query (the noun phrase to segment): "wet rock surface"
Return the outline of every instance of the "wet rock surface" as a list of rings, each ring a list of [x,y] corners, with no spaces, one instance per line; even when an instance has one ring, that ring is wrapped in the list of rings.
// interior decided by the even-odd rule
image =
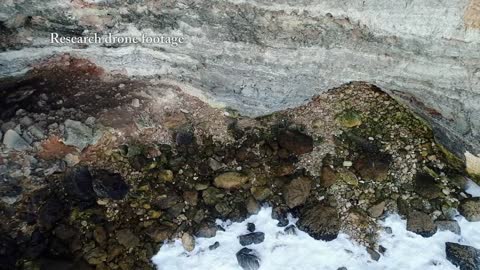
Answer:
[[[447,259],[462,270],[476,270],[480,269],[480,250],[474,248],[469,246],[448,242],[446,244],[446,253]]]
[[[259,269],[260,265],[260,260],[255,254],[253,250],[246,248],[242,248],[241,250],[236,253],[236,257],[239,264],[244,270],[255,270]]]
[[[429,237],[433,235],[437,231],[437,227],[430,216],[424,213],[417,211],[413,211],[408,215],[407,220],[407,230],[411,231],[424,237]]]
[[[0,222],[0,260],[5,269],[33,269],[49,262],[67,267],[106,269],[153,269],[150,259],[165,241],[181,238],[186,251],[194,250],[194,237],[213,237],[222,228],[215,225],[216,218],[240,221],[257,212],[261,204],[273,206],[272,214],[286,234],[296,235],[296,227],[289,226],[288,213],[299,219],[297,227],[317,239],[332,240],[342,231],[366,246],[375,246],[377,222],[385,213],[400,212],[406,215],[415,211],[425,213],[420,216],[409,217],[410,229],[424,235],[431,235],[435,226],[455,230],[455,225],[446,223],[459,203],[465,216],[475,219],[475,199],[465,199],[457,185],[448,180],[465,173],[450,163],[433,140],[430,130],[403,107],[374,87],[362,84],[352,84],[315,98],[307,105],[255,119],[241,116],[232,111],[215,109],[169,85],[145,85],[120,77],[99,78],[101,72],[95,66],[67,57],[68,67],[61,66],[49,71],[36,71],[29,80],[16,83],[35,89],[42,97],[42,107],[35,103],[10,103],[1,116],[2,132],[13,130],[27,142],[31,149],[19,151],[0,144],[0,214],[5,217]],[[247,269],[258,269],[261,259],[246,247],[237,253],[238,264]],[[241,237],[250,248],[263,241],[262,233],[249,226]],[[339,123],[337,116],[346,110],[354,110],[362,121],[354,126]],[[29,141],[23,137],[24,126],[38,126],[42,136],[31,136]],[[0,88],[0,95],[15,90],[15,86]],[[140,97],[134,94],[139,88],[146,90]],[[77,67],[72,74],[71,66]]]
[[[470,199],[466,199],[461,201],[459,208],[459,212],[469,221],[475,222],[480,221],[480,198],[472,198]]]
[[[298,227],[302,230],[308,233],[313,237],[321,240],[330,241],[336,238],[340,230],[340,221],[337,210],[334,208],[321,205],[315,205],[303,212],[298,222]]]
[[[262,232],[253,232],[251,233],[239,236],[239,241],[242,246],[247,246],[253,244],[258,244],[263,242],[265,238],[265,234]]]

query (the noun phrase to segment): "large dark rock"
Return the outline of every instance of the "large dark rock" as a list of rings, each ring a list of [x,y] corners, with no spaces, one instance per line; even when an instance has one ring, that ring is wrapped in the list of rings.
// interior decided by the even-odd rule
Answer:
[[[284,198],[286,203],[288,207],[292,208],[296,207],[305,203],[307,199],[310,194],[312,186],[312,182],[309,178],[305,177],[300,177],[295,179],[289,184],[284,188]]]
[[[116,173],[112,173],[108,171],[104,170],[100,170],[95,173],[93,181],[93,189],[98,197],[103,198],[110,198],[114,200],[119,200],[123,199],[129,190],[129,186],[125,182],[120,174]]]
[[[3,270],[11,269],[15,269],[15,265],[17,260],[18,253],[17,255],[18,248],[17,244],[14,240],[9,237],[4,233],[0,231],[0,269]]]
[[[51,229],[58,224],[55,224],[64,217],[66,211],[64,202],[61,201],[55,197],[51,196],[53,197],[48,198],[44,205],[41,206],[38,213],[38,223],[43,227],[47,229]]]
[[[177,145],[189,145],[193,143],[194,141],[194,136],[192,132],[188,131],[180,131],[176,133],[175,137],[175,141]]]
[[[425,198],[430,199],[434,199],[440,197],[442,194],[441,188],[438,185],[434,178],[430,175],[426,173],[418,173],[415,177],[415,191],[420,195]]]
[[[262,232],[253,232],[251,233],[239,236],[239,241],[242,246],[245,246],[253,244],[258,244],[263,242],[265,238],[265,234]]]
[[[462,200],[458,209],[461,215],[463,215],[467,220],[471,222],[475,222],[480,221],[480,198],[476,197],[478,198],[471,198]]]
[[[390,164],[391,162],[391,157],[385,154],[379,153],[375,153],[373,152],[366,155],[362,155],[355,161],[353,165],[354,167],[363,179],[378,181],[383,181],[387,179]]]
[[[408,215],[407,220],[407,230],[411,231],[424,237],[429,237],[436,233],[437,229],[436,225],[435,225],[430,216],[422,212],[412,210]]]
[[[480,250],[473,248],[474,247],[448,242],[446,244],[446,257],[451,263],[460,268],[460,270],[480,270]]]
[[[83,201],[90,201],[95,199],[95,193],[93,189],[93,178],[90,172],[87,167],[81,166],[77,166],[70,169],[66,172],[64,179],[64,186],[67,193],[71,198]]]
[[[461,235],[461,229],[457,221],[453,220],[439,220],[435,221],[435,225],[436,225],[438,230],[441,231],[450,231],[456,234]]]
[[[300,216],[298,223],[298,228],[306,232],[315,239],[320,240],[330,241],[335,239],[338,235],[340,228],[340,220],[336,209],[334,208],[322,205],[316,205],[303,211]]]
[[[313,141],[312,137],[297,131],[284,130],[279,132],[277,139],[280,146],[288,151],[297,155],[300,155],[311,152],[313,149]]]
[[[247,248],[243,248],[235,254],[239,265],[245,270],[255,270],[259,269],[260,265],[260,260],[257,255],[253,252],[253,250]]]

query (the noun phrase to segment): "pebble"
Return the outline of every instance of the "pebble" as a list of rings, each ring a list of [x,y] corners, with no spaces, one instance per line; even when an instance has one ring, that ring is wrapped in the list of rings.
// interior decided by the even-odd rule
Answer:
[[[136,98],[132,100],[132,107],[136,108],[140,107],[140,103],[139,99]]]
[[[351,167],[353,164],[353,162],[351,161],[344,161],[343,164],[344,167]]]

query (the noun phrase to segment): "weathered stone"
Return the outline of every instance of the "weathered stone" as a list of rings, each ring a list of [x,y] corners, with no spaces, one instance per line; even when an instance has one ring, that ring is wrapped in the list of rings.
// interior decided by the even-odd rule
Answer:
[[[9,129],[11,130],[7,130],[3,138],[3,144],[8,148],[13,149],[19,151],[23,151],[32,149],[28,142],[25,141],[18,133],[13,130]]]
[[[337,119],[342,126],[347,128],[351,128],[362,125],[362,121],[359,113],[353,110],[347,110],[338,115]]]
[[[125,182],[120,174],[116,173],[112,173],[105,170],[99,170],[95,172],[93,183],[93,189],[98,197],[103,198],[110,198],[114,200],[120,200],[125,197],[129,190],[129,186]]]
[[[465,199],[460,202],[459,211],[467,220],[471,222],[475,222],[480,221],[480,198],[468,198],[470,199]]]
[[[156,174],[158,179],[159,180],[165,182],[172,182],[174,178],[174,175],[172,171],[170,170],[161,170]]]
[[[434,199],[439,197],[442,196],[442,191],[438,184],[432,176],[426,173],[418,173],[415,177],[415,190],[418,194],[427,199]]]
[[[368,212],[370,216],[376,218],[380,217],[383,213],[385,206],[385,201],[383,201],[379,203],[372,206],[368,209]]]
[[[215,177],[214,181],[214,185],[219,188],[228,189],[237,189],[241,187],[248,182],[249,177],[245,175],[237,172],[227,172]]]
[[[65,206],[63,202],[58,199],[54,197],[53,198],[49,198],[45,204],[41,206],[38,212],[38,221],[40,225],[48,229],[51,229],[56,223],[57,222],[63,218],[65,213]]]
[[[247,230],[250,232],[254,232],[256,228],[255,224],[253,223],[249,223],[251,222],[247,223]]]
[[[94,130],[81,122],[68,119],[64,122],[65,128],[66,138],[63,144],[77,147],[81,152],[85,148],[90,145],[94,145],[102,135],[100,131]]]
[[[177,145],[188,145],[192,144],[194,140],[194,136],[192,132],[186,131],[181,131],[177,133],[175,139]]]
[[[312,184],[310,179],[306,177],[300,177],[295,179],[289,184],[284,188],[284,198],[287,205],[291,208],[296,207],[305,203],[310,193]]]
[[[186,203],[190,204],[188,205],[196,206],[198,203],[198,192],[196,191],[186,191],[183,193],[183,197]]]
[[[203,200],[206,205],[215,205],[220,199],[224,197],[224,195],[222,191],[218,189],[213,187],[210,187],[202,192],[202,196]]]
[[[220,162],[213,158],[209,158],[208,160],[208,164],[210,168],[214,171],[220,170],[221,169],[225,167],[225,164],[220,163]]]
[[[357,186],[358,184],[358,179],[356,175],[353,172],[346,170],[342,171],[337,172],[337,174],[338,180],[352,186]]]
[[[407,230],[411,231],[424,237],[429,237],[436,233],[437,229],[436,225],[435,225],[430,216],[422,212],[421,212],[413,210],[408,214],[407,221]]]
[[[388,174],[391,158],[383,154],[377,153],[371,153],[370,155],[364,156],[359,157],[354,163],[354,167],[358,172],[362,178],[369,180],[382,181],[386,180]]]
[[[172,230],[171,228],[166,226],[160,225],[161,226],[156,226],[150,227],[147,231],[147,235],[155,242],[159,243],[169,239],[169,238],[172,234]]]
[[[128,249],[133,248],[139,245],[140,243],[140,239],[128,229],[124,229],[116,231],[116,238],[118,242],[126,248]]]
[[[381,256],[378,252],[373,249],[369,248],[367,248],[367,251],[370,256],[372,260],[377,261],[379,260]]]
[[[253,197],[249,197],[247,200],[246,205],[247,212],[250,214],[256,214],[258,213],[260,209],[260,205]]]
[[[98,265],[107,260],[107,255],[105,251],[98,247],[91,250],[84,255],[85,260],[90,264],[94,265]]]
[[[205,223],[200,226],[195,235],[198,237],[206,238],[210,238],[215,237],[217,230],[217,226],[214,224]]]
[[[279,132],[277,140],[280,146],[288,151],[297,155],[300,155],[311,152],[313,149],[313,141],[312,137],[297,131],[284,130],[284,131]]]
[[[195,240],[193,236],[187,233],[184,233],[181,238],[182,242],[182,245],[187,252],[190,252],[194,250],[195,246]]]
[[[272,195],[272,191],[269,188],[265,187],[252,187],[251,190],[251,192],[254,198],[259,201],[262,201],[266,199]]]
[[[100,244],[104,244],[107,239],[107,234],[104,228],[100,226],[98,226],[94,229],[93,234],[93,236],[96,242]]]
[[[446,242],[446,257],[451,263],[460,268],[460,270],[480,270],[480,250],[473,247],[450,242]]]
[[[323,187],[327,188],[335,184],[337,177],[336,178],[335,170],[333,169],[329,166],[323,166],[321,170],[321,179],[320,183],[322,186]]]
[[[461,229],[457,221],[453,220],[438,220],[436,221],[435,222],[435,226],[436,225],[439,231],[450,231],[456,234],[461,235]]]
[[[243,270],[255,270],[259,269],[260,265],[260,260],[258,256],[256,255],[254,251],[248,248],[243,248],[235,254],[239,265],[241,266]]]
[[[253,232],[251,233],[239,236],[239,241],[242,246],[245,246],[253,244],[258,244],[263,242],[265,238],[265,234],[262,232]]]
[[[310,207],[302,212],[299,218],[298,224],[298,228],[306,232],[311,236],[316,239],[330,241],[336,238],[340,230],[340,220],[336,209],[334,208],[322,205],[315,205]]]
[[[78,166],[72,168],[67,171],[64,178],[64,182],[65,190],[69,196],[75,199],[83,201],[93,201],[95,198],[95,193],[93,189],[93,178],[88,168],[83,166]]]

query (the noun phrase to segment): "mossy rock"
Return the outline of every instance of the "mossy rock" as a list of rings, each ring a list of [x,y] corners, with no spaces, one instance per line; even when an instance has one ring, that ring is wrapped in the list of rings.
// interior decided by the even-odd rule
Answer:
[[[360,115],[357,111],[353,110],[347,110],[342,113],[341,113],[337,116],[337,120],[343,127],[350,128],[356,127],[361,125],[362,124],[362,120]]]

